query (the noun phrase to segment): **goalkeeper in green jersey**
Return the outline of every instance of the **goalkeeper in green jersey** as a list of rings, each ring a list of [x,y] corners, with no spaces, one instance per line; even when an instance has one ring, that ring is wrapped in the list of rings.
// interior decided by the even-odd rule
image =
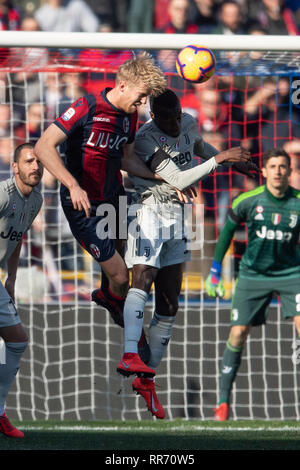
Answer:
[[[267,308],[271,301],[273,293],[280,295],[283,318],[293,318],[299,336],[300,334],[300,253],[299,242],[300,220],[300,191],[289,186],[289,178],[291,171],[289,155],[282,149],[272,149],[264,153],[262,173],[266,180],[266,184],[239,196],[234,201],[226,222],[218,240],[210,273],[205,283],[205,288],[208,295],[213,297],[224,296],[225,291],[221,276],[221,265],[236,229],[241,222],[246,224],[248,231],[248,244],[240,263],[238,277],[232,302],[230,334],[223,355],[218,406],[215,410],[215,421],[226,421],[229,416],[230,393],[240,364],[243,347],[252,326],[258,326],[265,323]]]

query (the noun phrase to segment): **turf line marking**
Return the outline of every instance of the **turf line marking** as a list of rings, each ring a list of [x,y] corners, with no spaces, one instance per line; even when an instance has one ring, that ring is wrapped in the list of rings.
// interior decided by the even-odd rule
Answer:
[[[294,426],[270,427],[266,426],[252,427],[237,427],[231,426],[227,427],[211,426],[174,426],[163,428],[143,426],[139,427],[135,426],[134,427],[126,426],[90,426],[72,425],[68,426],[64,425],[60,426],[56,425],[52,426],[44,426],[25,425],[23,426],[18,426],[19,429],[27,430],[46,431],[90,431],[123,432],[134,431],[138,432],[142,431],[149,432],[191,432],[196,431],[203,432],[207,431],[220,432],[228,431],[237,432],[235,431],[244,432],[253,432],[264,431],[279,432],[296,431],[300,432],[300,426]]]

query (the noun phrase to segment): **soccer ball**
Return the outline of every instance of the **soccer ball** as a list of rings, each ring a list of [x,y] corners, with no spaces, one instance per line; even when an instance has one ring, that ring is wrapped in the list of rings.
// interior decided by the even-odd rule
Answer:
[[[195,45],[189,45],[185,47],[178,53],[176,61],[176,68],[178,73],[180,77],[188,81],[195,83],[202,83],[206,81],[211,78],[215,71],[216,65],[216,60],[214,55],[212,51],[205,46]]]

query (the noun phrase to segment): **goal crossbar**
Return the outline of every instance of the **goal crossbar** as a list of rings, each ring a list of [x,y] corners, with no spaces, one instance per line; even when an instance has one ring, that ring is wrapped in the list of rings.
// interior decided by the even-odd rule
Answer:
[[[284,36],[267,35],[263,36],[247,35],[226,35],[210,34],[206,35],[200,34],[195,35],[179,34],[170,35],[166,34],[120,33],[91,33],[75,32],[71,33],[43,32],[7,31],[0,31],[0,42],[2,47],[42,47],[65,48],[75,49],[80,48],[141,49],[170,49],[174,50],[183,48],[188,44],[204,44],[208,47],[215,50],[258,51],[289,51],[300,52],[300,42],[298,36]]]

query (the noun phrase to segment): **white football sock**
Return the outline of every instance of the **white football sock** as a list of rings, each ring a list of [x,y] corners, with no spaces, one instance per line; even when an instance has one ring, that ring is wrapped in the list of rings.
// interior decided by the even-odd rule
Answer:
[[[172,328],[175,320],[175,316],[166,316],[160,315],[155,312],[150,325],[149,330],[149,345],[151,353],[149,362],[147,365],[154,369],[159,365],[166,351],[167,346],[171,337]]]
[[[144,316],[144,310],[146,302],[148,298],[148,294],[144,291],[140,289],[132,288],[128,291],[124,307],[123,315],[124,317],[124,337],[125,347],[124,352],[127,353],[131,352],[134,353],[138,353],[138,342],[141,336],[143,324]]]

